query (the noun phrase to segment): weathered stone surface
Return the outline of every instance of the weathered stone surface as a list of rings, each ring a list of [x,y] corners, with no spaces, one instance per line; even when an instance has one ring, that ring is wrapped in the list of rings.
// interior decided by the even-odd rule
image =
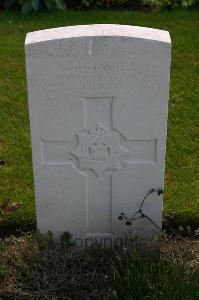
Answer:
[[[97,238],[103,242],[113,238],[128,236],[150,239],[161,226],[162,212],[162,195],[157,194],[158,189],[163,189],[169,84],[170,60],[170,38],[168,32],[154,29],[120,25],[87,25],[59,28],[34,32],[27,35],[25,45],[28,89],[32,142],[32,147],[38,227],[44,233],[50,230],[57,236],[64,231],[72,232],[74,238],[80,238],[89,240]],[[126,222],[133,224],[127,227]],[[78,240],[79,245],[84,241]]]

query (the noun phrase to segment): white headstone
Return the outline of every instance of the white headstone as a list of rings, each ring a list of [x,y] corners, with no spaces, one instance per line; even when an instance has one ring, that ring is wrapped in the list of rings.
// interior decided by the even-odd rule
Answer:
[[[79,246],[96,239],[104,244],[115,238],[133,237],[150,239],[160,230],[162,217],[162,194],[164,174],[170,64],[170,38],[168,32],[154,29],[122,25],[88,25],[84,26],[74,26],[38,31],[27,34],[25,45],[31,131],[37,217],[38,227],[43,234],[50,230],[57,238],[62,232],[69,231]]]

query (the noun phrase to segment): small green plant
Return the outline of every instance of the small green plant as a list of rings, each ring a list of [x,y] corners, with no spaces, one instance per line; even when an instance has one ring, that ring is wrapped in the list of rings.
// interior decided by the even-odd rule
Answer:
[[[63,250],[64,249],[68,249],[72,247],[73,245],[72,239],[72,235],[68,232],[65,232],[61,235],[60,240],[60,244]]]

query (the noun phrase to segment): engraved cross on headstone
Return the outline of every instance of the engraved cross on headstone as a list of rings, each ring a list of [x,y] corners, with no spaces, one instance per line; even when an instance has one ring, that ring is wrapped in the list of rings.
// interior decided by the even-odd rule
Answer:
[[[128,140],[118,131],[113,128],[113,109],[114,97],[91,97],[87,98],[82,98],[84,109],[84,128],[77,133],[72,140],[66,141],[49,141],[43,140],[43,163],[48,165],[61,164],[71,164],[81,175],[86,176],[87,204],[87,233],[98,233],[101,222],[101,233],[111,233],[111,226],[112,222],[111,218],[112,202],[112,176],[114,172],[118,172],[121,168],[125,168],[125,164],[132,165],[138,163],[155,163],[156,157],[156,139],[152,140]],[[98,208],[99,213],[97,217],[92,215],[92,210]]]

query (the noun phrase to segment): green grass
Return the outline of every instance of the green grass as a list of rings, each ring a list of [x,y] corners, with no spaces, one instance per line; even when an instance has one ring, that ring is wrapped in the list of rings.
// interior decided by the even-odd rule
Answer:
[[[160,256],[151,256],[141,255],[131,244],[124,248],[107,250],[97,249],[88,250],[81,254],[73,252],[73,248],[68,247],[70,241],[65,237],[62,241],[62,247],[59,243],[55,244],[51,238],[44,239],[35,234],[28,234],[17,238],[12,236],[0,241],[1,246],[0,251],[0,298],[5,300],[8,299],[40,299],[97,300],[112,300],[142,300],[146,299],[153,300],[194,300],[198,299],[199,295],[198,283],[199,279],[199,273],[196,265],[191,265],[195,257],[192,250],[184,240],[181,245],[176,244],[176,240],[161,240],[161,246]]]
[[[30,138],[27,100],[24,59],[24,40],[27,32],[48,28],[69,25],[96,23],[117,23],[153,27],[170,31],[172,42],[172,62],[170,96],[168,132],[166,167],[166,179],[164,209],[165,215],[176,215],[176,223],[185,222],[192,223],[197,222],[199,211],[198,194],[199,196],[197,149],[199,143],[197,121],[198,114],[199,76],[199,36],[198,32],[199,24],[199,11],[175,11],[160,13],[129,12],[92,11],[84,12],[76,11],[56,12],[25,15],[9,12],[0,12],[0,159],[5,160],[5,165],[0,165],[0,201],[6,198],[23,202],[23,207],[9,217],[15,216],[15,222],[24,226],[34,223],[35,215]]]

